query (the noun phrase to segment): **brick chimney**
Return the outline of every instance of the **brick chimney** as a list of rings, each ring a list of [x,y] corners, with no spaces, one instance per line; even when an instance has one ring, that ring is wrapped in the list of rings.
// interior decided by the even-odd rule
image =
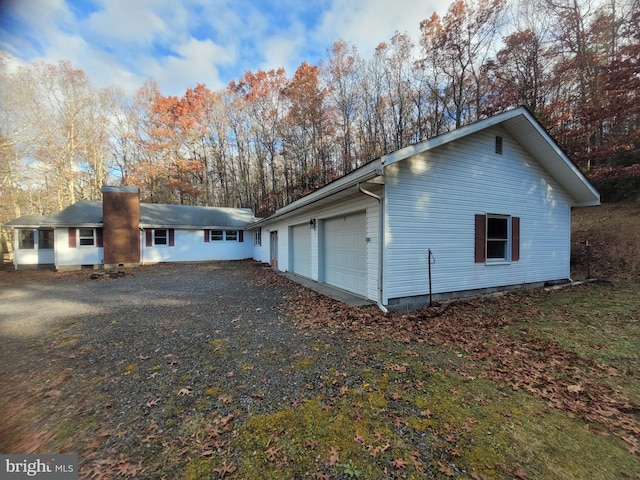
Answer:
[[[138,266],[140,262],[140,235],[139,231],[140,213],[139,189],[135,187],[119,186],[106,186],[102,188],[103,198],[103,226],[104,260],[105,268],[112,268],[120,266]]]

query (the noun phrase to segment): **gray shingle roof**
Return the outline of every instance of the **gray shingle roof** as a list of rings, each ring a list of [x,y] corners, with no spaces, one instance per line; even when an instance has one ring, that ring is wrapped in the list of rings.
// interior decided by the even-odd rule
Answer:
[[[90,225],[94,226],[102,224],[102,202],[96,201],[81,200],[52,215],[25,215],[7,222],[4,226],[8,227],[21,228],[55,227],[72,226]]]
[[[58,226],[98,225],[102,223],[102,202],[98,201],[81,200],[67,207],[61,211],[50,216],[53,225]]]
[[[236,227],[241,228],[257,220],[250,209],[193,206],[162,204],[149,204],[141,203],[140,208],[140,224],[144,227],[188,228],[193,227],[207,228],[216,227]]]
[[[17,228],[36,228],[41,226],[45,226],[46,222],[50,217],[45,215],[26,215],[13,219],[2,226]]]
[[[257,220],[250,209],[177,205],[140,203],[140,226],[148,228],[156,227],[173,228],[223,228],[227,227],[242,228]],[[10,221],[4,226],[18,228],[58,227],[71,226],[100,226],[103,221],[102,201],[95,201],[81,200],[55,214],[46,216],[40,215],[26,215]]]

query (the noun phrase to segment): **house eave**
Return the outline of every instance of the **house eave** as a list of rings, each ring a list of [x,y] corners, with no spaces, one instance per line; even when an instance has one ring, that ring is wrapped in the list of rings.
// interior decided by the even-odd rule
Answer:
[[[261,227],[274,221],[286,218],[292,215],[304,212],[306,208],[313,206],[318,202],[328,198],[351,188],[357,188],[358,184],[382,176],[382,170],[381,163],[379,158],[342,177],[327,185],[297,200],[278,210],[272,215],[251,224],[246,227],[250,229]]]
[[[41,222],[37,224],[6,224],[2,225],[3,228],[26,229],[34,229],[49,228],[53,229],[58,228],[102,228],[104,224],[100,223],[61,223]]]
[[[180,224],[181,225],[173,224],[162,224],[140,223],[139,227],[142,229],[167,229],[190,230],[246,230],[248,226],[243,226],[217,225],[202,225]]]

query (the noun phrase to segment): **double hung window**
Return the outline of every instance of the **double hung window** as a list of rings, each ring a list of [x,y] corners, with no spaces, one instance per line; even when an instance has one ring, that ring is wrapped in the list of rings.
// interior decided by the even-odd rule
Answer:
[[[514,262],[520,260],[520,217],[498,214],[477,214],[475,217],[475,263],[497,263]]]
[[[168,241],[168,234],[167,229],[155,229],[154,232],[154,245],[167,245]]]
[[[95,229],[91,228],[79,228],[78,231],[79,246],[95,246]]]
[[[243,242],[243,231],[239,230],[205,230],[205,242]]]

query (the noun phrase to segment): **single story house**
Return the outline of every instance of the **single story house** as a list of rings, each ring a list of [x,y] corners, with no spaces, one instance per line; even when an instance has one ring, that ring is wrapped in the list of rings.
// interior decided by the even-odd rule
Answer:
[[[473,295],[522,286],[536,286],[570,280],[571,209],[575,206],[596,206],[601,202],[598,192],[527,109],[521,107],[480,121],[381,157],[290,204],[249,226],[254,238],[253,258],[281,270],[340,288],[375,302],[383,309],[406,310],[417,308],[431,300]]]
[[[250,209],[245,209],[140,203],[138,187],[103,187],[103,202],[82,200],[55,214],[47,216],[29,215],[12,220],[4,226],[14,228],[14,264],[17,269],[44,267],[66,270],[85,268],[107,268],[166,262],[196,262],[203,261],[248,259],[252,257],[253,247],[251,239],[245,240],[246,227],[257,220]]]

